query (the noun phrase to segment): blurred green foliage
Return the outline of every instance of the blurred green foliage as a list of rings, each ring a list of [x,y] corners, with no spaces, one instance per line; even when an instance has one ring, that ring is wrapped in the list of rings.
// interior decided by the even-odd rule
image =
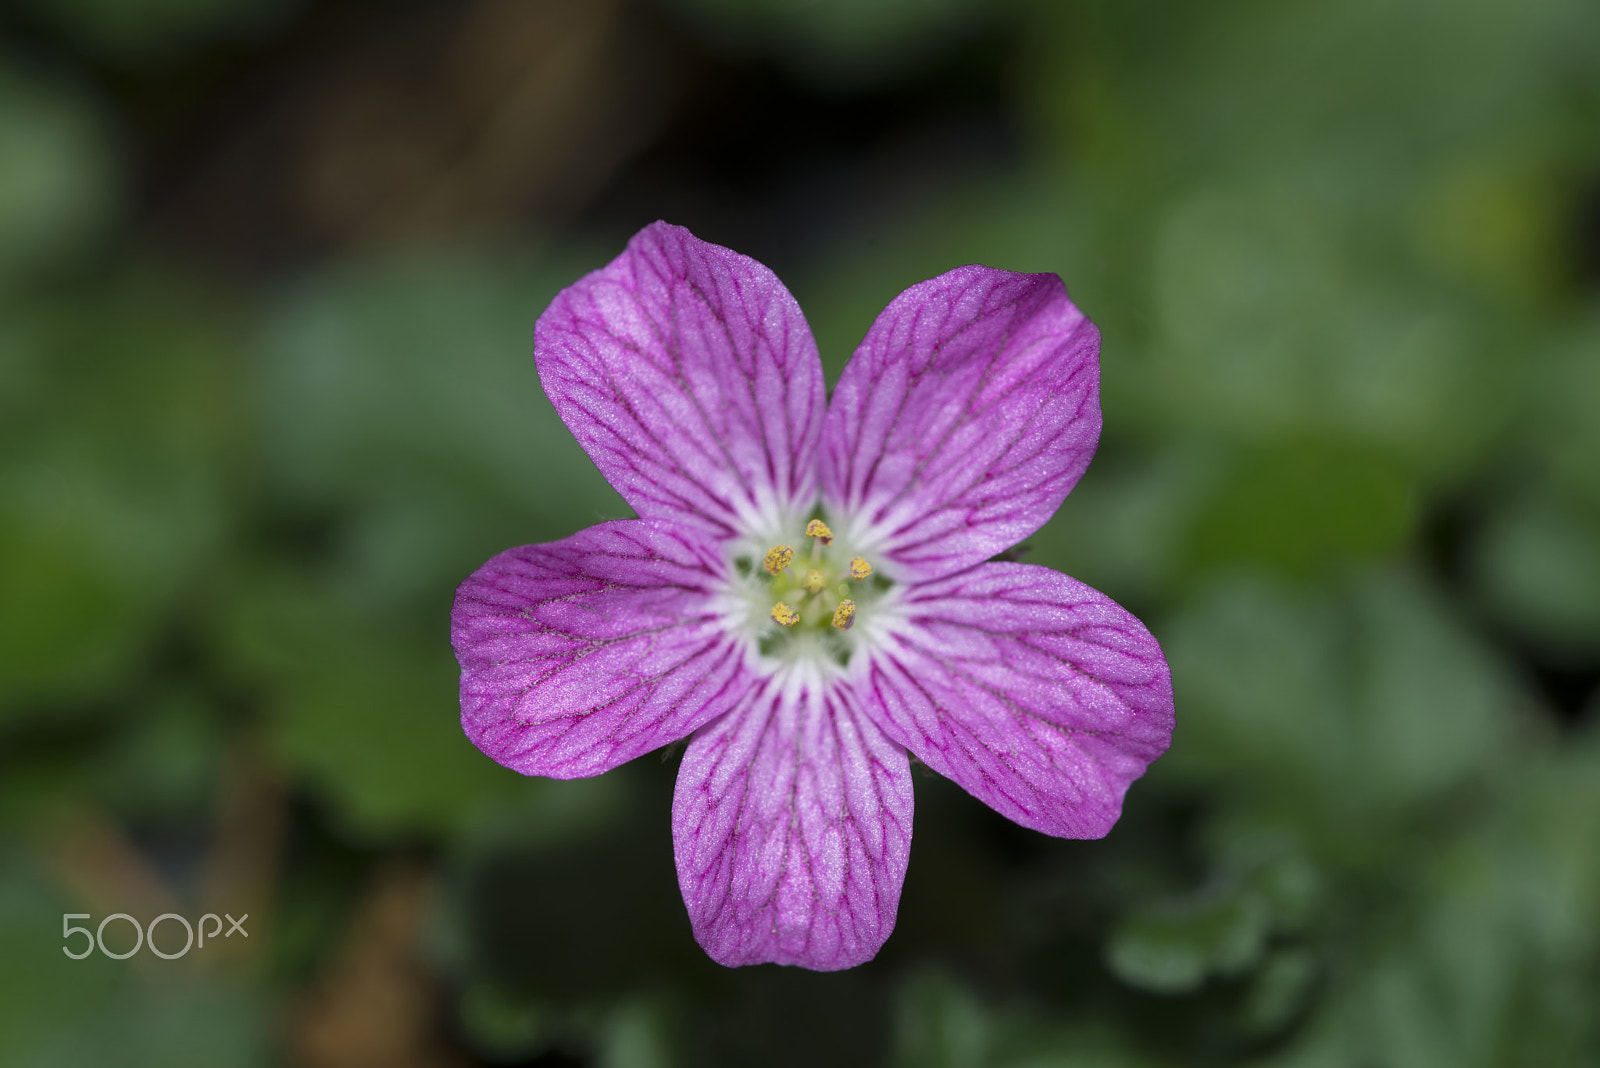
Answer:
[[[506,228],[498,242],[325,249],[271,276],[222,277],[143,212],[139,169],[154,121],[115,89],[130,70],[194,69],[209,42],[271,36],[302,9],[265,0],[35,0],[0,21],[0,917],[0,1064],[339,1064],[327,1035],[361,1035],[362,984],[401,983],[374,1034],[419,1064],[875,1064],[988,1068],[1155,1068],[1180,1065],[1581,1068],[1600,1064],[1600,234],[1600,32],[1600,10],[1586,0],[1222,3],[1013,0],[670,0],[626,18],[666,20],[708,66],[747,64],[833,103],[942,90],[967,48],[1004,51],[993,94],[1014,147],[994,168],[857,146],[860,168],[893,175],[887,207],[827,219],[826,197],[761,201],[799,250],[783,267],[835,376],[877,311],[902,287],[966,261],[1058,273],[1103,331],[1104,443],[1095,465],[1026,557],[1081,577],[1138,611],[1165,645],[1175,675],[1179,732],[1103,843],[1054,842],[1012,827],[933,775],[919,776],[917,837],[898,930],[878,960],[844,976],[716,967],[694,947],[673,883],[667,828],[673,752],[583,783],[524,780],[480,756],[459,733],[447,629],[453,585],[493,553],[628,513],[554,416],[532,370],[531,327],[548,300],[664,207],[601,205],[553,234]],[[259,910],[258,957],[211,971],[58,956],[63,912],[131,910],[152,882],[194,917],[218,884]],[[408,862],[431,874],[433,893],[385,927],[384,873]]]
[[[106,220],[116,189],[115,157],[105,124],[82,94],[47,79],[6,65],[0,67],[0,158],[6,161],[0,173],[0,278],[61,261],[81,251],[84,244]]]
[[[954,38],[985,27],[989,11],[976,0],[876,0],[867,4],[847,0],[668,0],[699,32],[727,49],[766,56],[825,91],[849,90],[889,81],[924,62]]]
[[[23,5],[92,52],[108,55],[121,62],[147,62],[215,37],[239,35],[268,25],[290,4],[288,0],[20,0]]]

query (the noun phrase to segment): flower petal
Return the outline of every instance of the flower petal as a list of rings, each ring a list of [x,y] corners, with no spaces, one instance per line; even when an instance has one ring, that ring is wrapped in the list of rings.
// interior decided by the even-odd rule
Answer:
[[[1098,330],[1069,300],[1060,279],[968,265],[911,287],[897,297],[879,316],[841,376],[828,410],[819,465],[824,502],[849,528],[853,543],[896,564],[902,579],[928,579],[950,574],[987,559],[1033,532],[1052,515],[1091,461],[1100,434]]]
[[[1170,745],[1174,714],[1170,670],[1157,642],[1140,621],[1102,594],[1068,576],[1034,565],[990,563],[907,592],[904,622],[891,628],[873,652],[866,673],[849,684],[857,703],[918,758],[1015,822],[1062,838],[1104,837],[1118,818],[1125,789]]]
[[[452,614],[452,642],[461,666],[462,729],[487,756],[521,773],[567,779],[594,775],[684,736],[741,702],[751,684],[742,649],[727,633],[711,602],[719,560],[700,532],[668,523],[628,520],[603,523],[558,542],[511,549],[494,557],[460,585]]]
[[[613,486],[641,517],[683,521],[720,537],[778,526],[809,510],[815,497],[814,467],[825,402],[825,383],[814,339],[795,299],[771,271],[753,259],[699,240],[685,229],[658,222],[637,233],[621,256],[558,294],[536,324],[536,363],[542,384],[564,422]]]
[[[912,791],[907,754],[824,683],[778,679],[759,684],[745,707],[699,731],[688,746],[677,781],[673,806],[674,847],[679,881],[697,941],[715,961],[731,966],[769,962],[826,970],[848,968],[872,959],[892,930],[908,860],[911,831]]]

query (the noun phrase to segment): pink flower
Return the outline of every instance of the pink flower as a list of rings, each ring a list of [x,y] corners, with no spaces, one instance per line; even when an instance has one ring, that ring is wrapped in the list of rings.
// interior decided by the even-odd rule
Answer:
[[[1117,820],[1126,788],[1168,747],[1174,718],[1169,670],[1157,642],[1136,618],[1093,588],[1044,567],[990,560],[1049,519],[1089,464],[1099,436],[1098,331],[1069,300],[1060,279],[967,265],[907,289],[879,315],[828,400],[815,343],[795,299],[763,264],[659,222],[636,234],[621,257],[560,292],[536,324],[536,364],[543,386],[569,429],[640,519],[600,523],[559,542],[509,549],[461,584],[451,618],[465,732],[490,758],[527,775],[590,777],[688,735],[671,811],[677,872],[697,941],[723,965],[775,962],[831,971],[871,960],[893,928],[911,840],[912,792],[908,752],[1016,823],[1064,838],[1101,838]]]

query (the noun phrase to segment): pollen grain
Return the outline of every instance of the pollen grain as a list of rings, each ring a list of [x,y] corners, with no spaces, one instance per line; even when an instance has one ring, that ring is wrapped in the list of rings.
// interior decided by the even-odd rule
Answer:
[[[793,559],[795,554],[792,547],[784,545],[774,547],[766,553],[763,563],[763,567],[768,574],[776,576],[787,568]]]
[[[795,610],[781,600],[771,608],[771,616],[774,621],[785,627],[794,627],[799,621],[799,615]]]
[[[847,630],[852,626],[856,611],[856,606],[854,601],[847,598],[841,600],[833,614],[831,622],[833,627],[842,631]]]
[[[807,536],[816,538],[824,546],[831,545],[833,538],[833,532],[824,522],[818,519],[813,519],[808,522],[805,532]]]

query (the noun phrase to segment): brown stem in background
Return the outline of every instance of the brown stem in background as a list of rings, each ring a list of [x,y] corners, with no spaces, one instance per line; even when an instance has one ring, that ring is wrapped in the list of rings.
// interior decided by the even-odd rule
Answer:
[[[301,1068],[457,1068],[463,1063],[447,1050],[440,1034],[437,990],[421,951],[421,928],[435,892],[433,874],[414,861],[391,860],[378,870],[339,946],[293,1012],[290,1025],[291,1063]]]
[[[270,908],[280,869],[286,805],[286,797],[281,774],[271,761],[264,741],[252,732],[235,740],[220,786],[212,842],[202,881],[202,910],[219,915],[250,916],[244,926],[249,938],[235,934],[207,944],[206,965],[242,963],[260,958],[265,939],[270,937]]]

